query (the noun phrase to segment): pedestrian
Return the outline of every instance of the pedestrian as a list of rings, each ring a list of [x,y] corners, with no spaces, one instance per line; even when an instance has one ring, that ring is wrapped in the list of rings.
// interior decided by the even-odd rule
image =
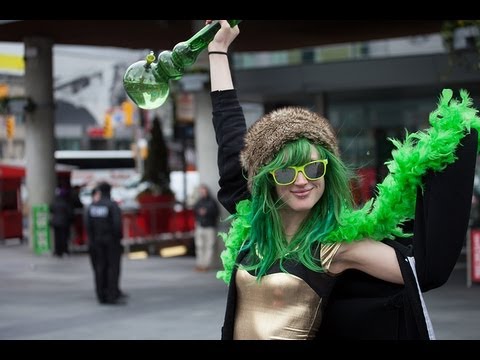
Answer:
[[[196,266],[195,271],[204,272],[211,269],[217,236],[217,225],[219,213],[218,205],[215,199],[211,196],[209,188],[204,184],[200,184],[198,191],[199,197],[194,206],[195,221],[195,244]]]
[[[68,197],[68,190],[65,188],[58,188],[53,202],[50,207],[50,223],[54,230],[54,255],[61,258],[65,254],[69,255],[69,242],[71,231],[71,227],[74,217],[73,209]]]
[[[84,239],[84,233],[83,214],[84,210],[83,205],[80,198],[80,186],[77,185],[72,188],[71,199],[70,199],[73,210],[74,215],[73,216],[73,227],[72,225],[74,235],[73,236],[73,244],[78,245],[83,245]]]
[[[447,280],[458,258],[468,225],[480,120],[466,93],[462,92],[462,102],[452,100],[451,91],[444,90],[437,110],[431,114],[432,131],[413,134],[402,144],[398,144],[396,156],[388,165],[391,172],[380,186],[377,198],[355,210],[348,186],[348,170],[340,158],[336,137],[327,119],[303,108],[291,107],[276,110],[262,117],[247,131],[244,117],[231,77],[227,53],[230,45],[239,33],[238,25],[232,28],[222,19],[221,28],[208,47],[209,53],[214,127],[218,144],[218,162],[220,177],[219,201],[234,216],[231,228],[225,236],[226,249],[222,255],[224,270],[217,275],[230,285],[221,339],[316,339],[320,338],[379,339],[434,339],[434,333],[421,292],[440,286]],[[403,232],[401,226],[414,218],[413,236]]]
[[[121,242],[123,235],[122,218],[121,211],[117,203],[110,198],[111,186],[106,182],[102,182],[98,186],[92,193],[92,202],[88,207],[85,214],[85,221],[89,247],[89,251],[95,282],[95,288],[98,301],[102,304],[125,304],[125,298],[119,289],[120,277],[120,268],[121,256],[123,249]]]

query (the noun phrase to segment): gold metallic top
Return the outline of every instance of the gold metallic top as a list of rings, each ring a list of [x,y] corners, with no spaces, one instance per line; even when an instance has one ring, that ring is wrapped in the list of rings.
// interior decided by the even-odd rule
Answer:
[[[280,272],[265,275],[258,283],[255,277],[245,270],[239,269],[236,274],[237,300],[234,328],[234,339],[255,339],[259,340],[268,339],[311,339],[315,337],[321,322],[322,316],[322,296],[328,296],[326,289],[321,295],[308,284],[301,274],[308,278],[309,271],[302,266],[302,271],[295,271],[296,274]],[[334,277],[327,272],[341,243],[321,245],[320,251],[321,263],[326,273],[314,273],[320,288],[330,289]]]

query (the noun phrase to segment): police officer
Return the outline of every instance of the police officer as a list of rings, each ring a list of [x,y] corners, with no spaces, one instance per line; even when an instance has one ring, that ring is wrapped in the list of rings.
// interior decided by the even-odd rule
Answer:
[[[92,203],[89,205],[85,214],[85,221],[89,244],[89,251],[94,274],[97,299],[102,304],[122,304],[126,302],[119,289],[120,261],[123,249],[121,243],[123,235],[122,220],[121,211],[117,203],[111,200],[110,196],[111,186],[106,182],[101,182],[92,194]]]

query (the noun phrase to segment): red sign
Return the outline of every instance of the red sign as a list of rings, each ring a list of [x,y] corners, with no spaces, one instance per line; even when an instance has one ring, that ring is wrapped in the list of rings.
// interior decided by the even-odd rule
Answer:
[[[472,282],[480,282],[480,229],[471,229],[471,276]]]
[[[87,133],[90,138],[103,138],[104,136],[104,131],[103,127],[91,127],[87,129]]]

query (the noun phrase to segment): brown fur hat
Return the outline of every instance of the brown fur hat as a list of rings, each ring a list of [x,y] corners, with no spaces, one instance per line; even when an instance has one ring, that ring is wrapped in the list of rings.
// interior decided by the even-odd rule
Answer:
[[[320,144],[335,155],[339,154],[337,142],[334,132],[328,120],[304,108],[296,107],[287,107],[275,110],[265,115],[255,122],[249,129],[245,137],[245,145],[240,155],[240,160],[242,165],[248,174],[248,187],[252,190],[252,179],[260,167],[270,162],[286,143],[303,137],[308,139],[315,143]]]

